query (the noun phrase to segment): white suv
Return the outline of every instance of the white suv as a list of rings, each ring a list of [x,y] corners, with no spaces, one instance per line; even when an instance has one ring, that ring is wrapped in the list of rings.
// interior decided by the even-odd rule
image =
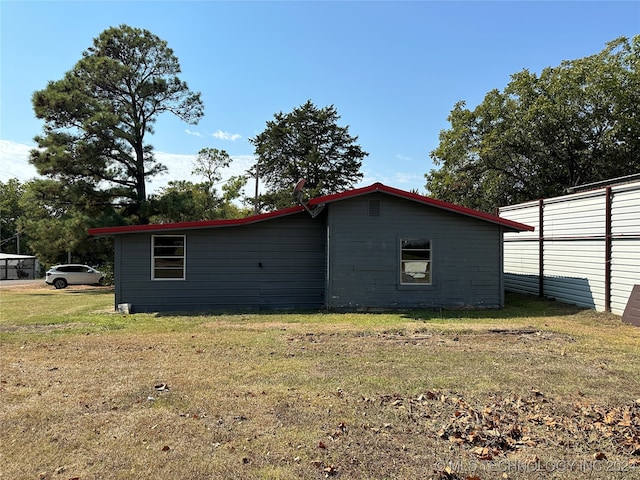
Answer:
[[[102,283],[103,278],[103,274],[93,268],[86,265],[73,264],[67,265],[59,265],[51,267],[46,273],[45,283],[52,285],[57,289],[65,288],[68,285],[98,285]]]

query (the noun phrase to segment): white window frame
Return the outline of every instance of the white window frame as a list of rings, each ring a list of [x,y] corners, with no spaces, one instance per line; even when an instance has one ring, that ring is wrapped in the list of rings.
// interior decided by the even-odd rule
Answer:
[[[433,284],[433,245],[430,239],[422,237],[403,237],[399,239],[399,275],[400,285],[407,286],[428,286]],[[403,281],[405,273],[405,265],[412,264],[424,264],[426,261],[427,265],[426,270],[429,278],[424,281],[418,281],[420,280],[409,282]],[[405,242],[426,243],[429,248],[415,248],[417,249],[404,248]],[[404,254],[412,252],[423,254],[428,251],[426,258],[405,258],[409,256]],[[415,270],[416,275],[419,275],[419,270]]]
[[[151,279],[154,281],[184,281],[186,278],[186,235],[152,235],[151,242]],[[160,255],[156,255],[156,247],[155,243],[157,238],[181,238],[183,243],[182,248],[182,256],[176,255],[168,255],[164,256]],[[156,259],[164,259],[162,258],[173,259],[182,259],[182,277],[156,277],[156,269],[167,270],[178,270],[181,268],[165,267],[156,267]]]

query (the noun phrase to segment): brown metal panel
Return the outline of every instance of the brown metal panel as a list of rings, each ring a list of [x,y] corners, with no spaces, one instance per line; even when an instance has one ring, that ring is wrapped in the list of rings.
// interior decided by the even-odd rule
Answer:
[[[544,200],[539,198],[539,205],[538,203],[539,213],[539,230],[538,228],[539,238],[538,240],[539,244],[539,248],[538,257],[539,263],[538,270],[539,282],[538,293],[539,297],[544,297]]]
[[[611,312],[611,272],[612,250],[612,190],[610,186],[607,186],[605,193],[606,194],[605,201],[605,273],[604,285],[605,291],[605,311]]]
[[[640,327],[640,285],[634,285],[621,320],[625,323],[631,324]]]

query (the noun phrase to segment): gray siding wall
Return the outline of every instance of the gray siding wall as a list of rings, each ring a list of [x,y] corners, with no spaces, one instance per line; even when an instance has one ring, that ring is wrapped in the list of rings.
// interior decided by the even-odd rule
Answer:
[[[383,194],[371,194],[331,204],[328,217],[329,241],[329,260],[328,307],[335,309],[369,309],[406,308],[499,307],[503,305],[502,262],[502,228],[486,222]],[[432,258],[432,285],[400,285],[400,242],[401,238],[425,238],[431,240]],[[369,216],[369,200],[380,201],[379,216]]]
[[[194,230],[165,232],[172,235],[186,235],[186,280],[151,280],[151,234],[147,233],[116,236],[116,304],[130,303],[134,312],[232,310],[285,309],[319,309],[324,307],[325,277],[325,227],[323,218],[312,219],[307,213],[303,213],[250,225]]]

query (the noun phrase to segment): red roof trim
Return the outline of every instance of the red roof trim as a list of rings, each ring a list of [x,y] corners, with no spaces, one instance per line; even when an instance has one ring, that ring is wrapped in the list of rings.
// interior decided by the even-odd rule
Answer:
[[[312,206],[320,205],[358,196],[376,192],[382,192],[442,209],[498,224],[513,229],[521,231],[533,231],[534,227],[480,211],[457,205],[446,202],[421,195],[390,187],[380,183],[376,183],[369,186],[344,192],[311,199],[308,203]]]
[[[497,216],[439,200],[387,186],[378,182],[369,186],[312,199],[307,203],[311,206],[317,206],[363,195],[376,192],[381,192],[423,204],[497,224],[512,230],[521,231],[533,231],[534,227]],[[94,228],[88,230],[89,235],[110,235],[128,233],[161,231],[215,227],[238,226],[259,222],[302,212],[306,209],[302,206],[296,206],[263,214],[237,219],[218,220],[174,223]]]
[[[296,206],[284,209],[262,214],[236,219],[213,220],[203,221],[184,222],[161,224],[131,225],[127,226],[105,227],[101,227],[88,229],[89,235],[110,235],[126,233],[190,229],[213,227],[222,227],[243,225],[260,222],[271,219],[285,216],[305,211],[303,206]]]

